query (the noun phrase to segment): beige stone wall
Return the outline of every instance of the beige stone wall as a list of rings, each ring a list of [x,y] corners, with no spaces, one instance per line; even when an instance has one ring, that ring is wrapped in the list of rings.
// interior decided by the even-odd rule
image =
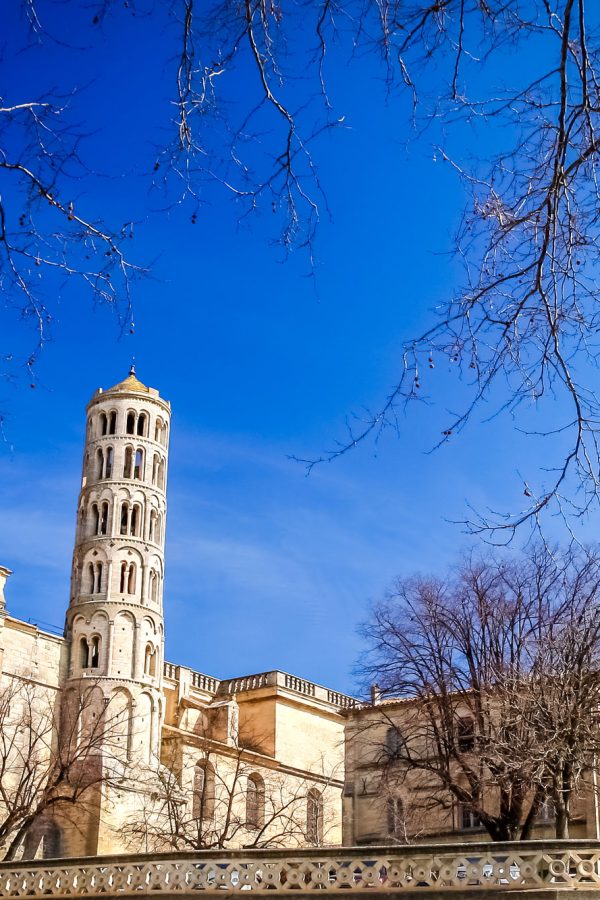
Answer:
[[[386,702],[380,707],[367,707],[348,712],[345,739],[345,778],[343,820],[343,841],[344,845],[456,840],[467,841],[488,840],[488,834],[482,827],[464,828],[459,805],[451,796],[443,791],[435,777],[422,772],[406,771],[400,762],[392,763],[386,750],[386,734],[390,726],[397,726],[400,732],[410,724],[410,733],[417,734],[418,708],[410,700],[396,703]],[[571,837],[595,837],[593,792],[589,783],[583,788],[573,807],[574,816],[570,829]],[[402,806],[401,824],[397,834],[390,833],[388,802],[392,798],[400,798]],[[538,820],[533,837],[555,837],[553,821]],[[492,813],[498,801],[491,789],[485,804]]]

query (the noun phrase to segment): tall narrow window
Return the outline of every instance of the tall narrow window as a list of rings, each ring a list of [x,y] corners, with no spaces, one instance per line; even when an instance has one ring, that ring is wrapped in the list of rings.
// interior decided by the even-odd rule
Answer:
[[[193,790],[192,803],[192,818],[202,821],[210,821],[213,819],[215,810],[215,774],[212,765],[208,762],[201,761],[194,768]]]
[[[137,449],[135,455],[134,471],[133,474],[134,479],[141,480],[143,477],[143,465],[144,453],[142,449]]]
[[[156,673],[156,649],[150,644],[146,644],[145,657],[144,672],[151,677],[154,677]]]
[[[391,759],[395,759],[399,758],[405,745],[405,741],[401,731],[397,726],[391,726],[386,730],[385,747],[386,755]]]
[[[109,415],[109,428],[108,430],[109,434],[114,435],[116,432],[116,421],[117,415],[116,411],[112,411]]]
[[[158,475],[158,487],[162,490],[164,490],[165,482],[165,466],[164,459],[161,459],[159,464]]]
[[[389,835],[398,838],[404,837],[405,831],[405,825],[404,804],[402,798],[398,797],[389,797],[386,802],[387,824],[387,831]]]
[[[149,592],[151,601],[156,602],[158,597],[158,578],[157,574],[155,570],[151,570],[150,574],[149,585]]]
[[[82,637],[79,642],[79,660],[81,668],[88,668],[88,657],[89,651],[87,639],[84,637]]]
[[[153,455],[152,474],[152,484],[156,486],[158,479],[158,473],[160,461],[160,457],[156,453]]]
[[[88,586],[88,593],[94,593],[95,580],[95,576],[94,567],[93,563],[89,563],[87,568]]]
[[[127,589],[127,594],[134,594],[136,589],[136,567],[134,563],[130,563],[128,572]]]
[[[306,832],[307,842],[317,845],[321,845],[323,840],[323,814],[322,795],[318,790],[313,788],[308,791],[307,800],[307,811]]]
[[[248,777],[246,799],[246,823],[247,827],[257,829],[262,827],[264,823],[264,813],[265,793],[264,782],[261,776],[257,773],[253,773]]]
[[[474,750],[475,740],[474,720],[470,717],[460,717],[456,723],[456,738],[459,751],[466,753]]]
[[[96,455],[96,478],[99,480],[103,478],[104,462],[104,455],[102,449],[98,448]]]
[[[155,424],[155,440],[156,442],[160,442],[161,438],[162,424],[162,420],[158,417]]]
[[[156,527],[155,532],[155,542],[160,543],[162,535],[162,517],[159,512],[157,515]]]
[[[91,533],[95,535],[99,534],[99,529],[100,517],[98,505],[94,503],[91,508],[91,514],[92,528]]]
[[[127,446],[125,449],[124,463],[123,474],[125,478],[131,478],[132,476],[133,449],[131,446]]]
[[[124,560],[121,565],[120,576],[120,593],[125,593],[127,577],[127,564]]]
[[[102,562],[97,562],[95,568],[94,593],[100,593],[102,588],[103,565]]]
[[[137,425],[137,436],[145,436],[146,432],[146,427],[147,417],[145,413],[141,413],[138,418]]]
[[[156,530],[157,514],[156,510],[151,510],[150,514],[149,527],[149,540],[154,542],[156,540],[155,533],[156,535]]]
[[[99,419],[99,426],[100,435],[103,436],[107,434],[107,418],[105,414],[101,412]]]
[[[133,536],[138,536],[140,522],[141,520],[141,510],[139,504],[134,504],[132,508],[131,516],[130,533]]]
[[[105,477],[108,478],[112,477],[113,459],[114,452],[112,447],[108,447],[106,451],[105,470]]]
[[[129,508],[127,502],[123,502],[121,506],[120,523],[120,535],[126,535],[128,530],[128,512]]]
[[[131,412],[128,412],[126,420],[126,433],[133,435],[135,432],[135,413]]]
[[[109,509],[108,502],[103,502],[101,506],[100,520],[100,524],[99,535],[106,535],[108,532],[108,521]]]
[[[90,668],[97,668],[99,664],[99,655],[100,639],[98,635],[94,635],[91,639],[89,665]]]

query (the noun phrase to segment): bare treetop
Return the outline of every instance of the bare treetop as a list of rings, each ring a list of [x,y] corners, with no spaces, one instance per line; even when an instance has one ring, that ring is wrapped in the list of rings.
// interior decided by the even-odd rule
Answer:
[[[420,334],[402,337],[398,378],[379,408],[351,419],[347,435],[307,466],[336,458],[388,428],[400,429],[407,404],[432,395],[443,364],[449,381],[461,380],[463,405],[449,413],[440,428],[439,445],[454,439],[474,417],[506,413],[527,429],[530,409],[542,410],[539,433],[551,438],[543,470],[521,472],[522,508],[472,513],[467,529],[507,542],[523,524],[538,529],[545,513],[558,513],[570,527],[595,507],[599,498],[598,399],[595,390],[599,317],[596,290],[598,239],[598,139],[600,35],[597,11],[583,0],[420,0],[368,3],[363,0],[318,0],[282,3],[246,0],[235,7],[217,0],[200,6],[192,0],[170,0],[159,8],[167,23],[164,62],[171,77],[172,131],[157,138],[154,159],[145,160],[149,183],[166,191],[167,206],[190,203],[193,223],[207,182],[216,183],[235,203],[237,220],[261,210],[272,214],[264,231],[288,252],[302,247],[312,260],[320,217],[327,211],[326,192],[318,173],[323,133],[350,124],[331,91],[332,67],[376,58],[389,96],[406,111],[406,134],[453,171],[466,190],[467,204],[454,249],[463,267],[457,288],[421,300],[432,309],[430,325]],[[116,307],[123,328],[132,328],[129,285],[139,271],[124,249],[135,219],[109,226],[78,195],[77,184],[85,168],[82,142],[86,126],[72,120],[69,95],[7,97],[0,106],[0,175],[8,186],[0,204],[0,278],[11,307],[36,329],[37,341],[25,363],[31,371],[54,314],[53,299],[65,281],[80,283],[96,300]],[[119,11],[102,1],[90,10],[90,28],[112,16],[136,13],[141,34],[147,9],[142,2]],[[35,2],[24,3],[30,33],[39,41],[47,39]]]

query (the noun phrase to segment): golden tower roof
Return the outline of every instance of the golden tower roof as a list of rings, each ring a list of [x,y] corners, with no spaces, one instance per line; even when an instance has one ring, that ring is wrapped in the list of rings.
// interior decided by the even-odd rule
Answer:
[[[112,392],[133,392],[148,393],[150,392],[150,388],[144,385],[135,375],[135,368],[132,364],[128,377],[114,386],[108,389],[105,393]]]

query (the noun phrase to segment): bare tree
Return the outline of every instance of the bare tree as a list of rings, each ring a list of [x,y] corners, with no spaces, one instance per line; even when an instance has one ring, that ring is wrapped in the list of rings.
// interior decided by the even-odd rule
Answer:
[[[73,296],[87,295],[92,304],[106,304],[115,310],[121,330],[132,329],[131,283],[142,272],[129,258],[124,245],[133,234],[133,222],[117,226],[106,225],[95,208],[80,196],[82,183],[89,174],[81,155],[82,127],[74,122],[70,110],[70,98],[50,94],[40,97],[19,96],[11,100],[0,98],[0,196],[0,286],[6,303],[4,315],[27,323],[34,335],[27,358],[20,359],[6,347],[1,350],[0,377],[17,378],[21,366],[25,366],[31,387],[36,387],[35,364],[39,353],[52,334],[52,325],[60,298],[70,290]],[[32,3],[26,3],[32,29],[41,29]]]
[[[366,674],[380,684],[384,695],[407,698],[399,712],[383,705],[369,727],[379,736],[387,715],[391,735],[397,729],[393,745],[379,741],[379,764],[388,782],[395,786],[407,781],[421,793],[423,808],[448,810],[456,803],[476,816],[495,841],[529,837],[543,803],[550,799],[556,812],[557,837],[567,837],[573,799],[582,788],[599,740],[597,711],[600,698],[598,609],[600,600],[600,561],[596,552],[568,552],[552,556],[538,548],[517,562],[469,559],[454,577],[442,580],[419,578],[400,581],[390,595],[374,609],[372,620],[364,628],[371,649],[363,667]]]
[[[121,731],[119,718],[111,715],[110,705],[98,701],[98,691],[92,683],[84,686],[78,691],[73,688],[63,697],[50,689],[45,690],[29,679],[12,676],[0,690],[0,851],[7,860],[19,855],[31,856],[36,852],[40,841],[57,822],[77,828],[82,815],[91,808],[95,793],[112,778],[110,755],[118,750],[117,732]]]
[[[250,848],[309,845],[319,846],[328,843],[328,836],[339,822],[334,813],[333,804],[339,801],[339,787],[331,786],[335,776],[325,774],[325,761],[322,776],[302,776],[270,766],[244,741],[236,740],[230,745],[217,745],[209,739],[193,755],[181,737],[170,737],[163,744],[163,763],[157,774],[152,774],[143,813],[127,824],[125,831],[132,844],[143,846],[146,851],[243,847]]]
[[[195,221],[205,181],[217,182],[234,201],[242,218],[256,209],[273,210],[280,242],[287,251],[299,246],[312,250],[318,219],[327,208],[318,173],[319,136],[346,123],[328,89],[330,67],[350,59],[358,66],[365,55],[379,58],[390,98],[404,92],[409,96],[416,140],[433,143],[435,164],[446,163],[463,183],[469,200],[455,246],[465,273],[458,291],[426,300],[435,310],[430,327],[403,341],[402,364],[396,383],[381,407],[349,422],[349,434],[315,462],[334,459],[387,427],[399,429],[405,405],[435,393],[435,379],[463,380],[467,389],[467,403],[440,424],[440,445],[454,438],[485,405],[486,413],[505,411],[518,418],[526,431],[531,403],[540,409],[538,434],[558,436],[554,458],[540,471],[518,473],[525,501],[522,509],[470,516],[468,529],[508,542],[520,526],[540,527],[544,513],[556,511],[570,524],[596,506],[599,498],[598,401],[593,386],[599,318],[595,272],[598,243],[598,139],[600,35],[595,8],[583,0],[379,0],[324,0],[283,4],[252,0],[233,5],[217,0],[199,6],[192,0],[169,0],[159,8],[171,25],[165,45],[173,87],[174,131],[154,158],[153,183],[166,189],[170,204],[191,201]],[[43,343],[57,279],[80,280],[99,300],[120,306],[123,322],[130,322],[128,285],[133,272],[121,246],[132,226],[107,228],[75,198],[83,131],[74,124],[67,98],[12,97],[0,106],[0,174],[13,185],[0,206],[0,278],[15,310],[37,325],[38,347]],[[29,30],[43,43],[45,26],[33,0],[23,0]],[[103,0],[91,10],[91,23],[128,13]],[[481,137],[485,146],[478,159],[472,148]]]

